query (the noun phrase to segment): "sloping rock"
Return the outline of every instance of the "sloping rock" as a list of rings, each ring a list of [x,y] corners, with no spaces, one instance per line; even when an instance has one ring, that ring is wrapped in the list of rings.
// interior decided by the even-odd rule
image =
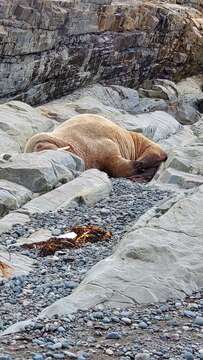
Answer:
[[[193,186],[198,186],[203,184],[203,176],[199,175],[190,174],[182,171],[176,170],[172,168],[169,167],[160,174],[156,180],[156,175],[154,181],[158,184],[162,184],[164,183],[177,186],[181,188],[182,189],[189,189],[195,187]]]
[[[22,152],[26,142],[30,137],[36,133],[51,130],[55,124],[54,120],[49,119],[41,114],[39,110],[35,109],[28,105],[19,101],[12,101],[2,105],[0,105],[0,130],[1,154],[3,153]]]
[[[8,214],[1,219],[0,220],[0,234],[1,234],[10,230],[11,230],[14,225],[19,224],[23,225],[30,220],[29,215],[25,213],[16,211],[13,211]]]
[[[23,205],[28,201],[31,200],[32,194],[33,193],[26,188],[20,185],[4,180],[0,180],[0,217],[4,215],[10,211],[10,210],[14,210],[19,208]]]
[[[183,128],[176,120],[173,116],[163,111],[151,111],[154,109],[157,102],[155,99],[139,99],[137,91],[119,86],[112,86],[106,87],[99,85],[95,85],[81,90],[76,91],[71,95],[49,103],[39,108],[46,116],[55,118],[56,120],[63,121],[77,114],[86,113],[100,114],[110,119],[119,125],[131,131],[136,131],[141,132],[146,136],[156,141],[160,141],[169,137],[169,136],[178,132]],[[156,105],[156,108],[167,108],[167,105],[161,104],[158,99],[159,105]],[[139,114],[140,112],[144,112],[144,114]],[[143,111],[147,109],[147,113]]]
[[[193,174],[202,175],[203,175],[203,146],[200,144],[192,144],[175,150],[169,155],[169,156],[165,164],[166,169],[167,167],[171,168],[189,173]]]
[[[9,278],[10,277],[24,275],[28,274],[33,268],[33,260],[23,255],[14,253],[10,254],[6,250],[6,249],[1,246],[0,249],[0,263],[1,261],[5,264],[11,269]],[[0,270],[0,280],[3,274],[3,272],[2,274]]]
[[[119,84],[134,87],[141,83],[148,78],[161,77],[178,79],[188,74],[193,74],[199,72],[202,66],[202,7],[195,9],[186,2],[179,3],[147,0],[140,2],[125,1],[107,0],[88,1],[79,0],[59,1],[49,0],[45,2],[28,0],[18,0],[14,7],[12,0],[3,0],[1,4],[0,23],[1,44],[0,49],[1,59],[0,70],[3,75],[0,82],[0,100],[13,99],[24,100],[32,104],[43,103],[49,99],[59,97],[75,89],[90,83],[101,81],[106,84]]]
[[[75,91],[71,94],[41,106],[39,108],[44,115],[61,122],[75,115],[83,113],[91,113],[102,114],[112,118],[127,113],[134,114],[159,110],[168,110],[168,105],[164,100],[158,99],[139,98],[138,92],[133,89],[116,85],[108,86],[103,86],[100,84],[96,84]]]
[[[173,198],[164,203],[157,208],[151,210],[136,223],[132,231],[124,237],[113,255],[97,263],[90,271],[79,287],[69,296],[59,300],[41,312],[39,317],[49,317],[55,315],[69,314],[80,309],[87,309],[101,303],[118,307],[123,307],[139,303],[149,303],[161,301],[165,301],[170,298],[176,298],[183,299],[186,295],[196,291],[203,286],[202,269],[203,243],[202,245],[203,231],[202,219],[203,215],[203,185],[195,191],[186,195]]]
[[[202,116],[201,120],[196,123],[192,126],[192,130],[195,135],[197,136],[197,140],[199,143],[203,143],[203,118]]]
[[[21,149],[20,144],[19,144],[10,136],[6,133],[0,129],[0,139],[1,149],[0,147],[1,154],[6,153],[16,153],[21,152]]]
[[[159,144],[169,153],[172,149],[172,151],[176,148],[184,147],[191,144],[195,142],[197,138],[196,137],[190,127],[184,126],[178,132],[167,138],[160,141],[159,140]]]
[[[108,178],[107,174],[96,169],[87,170],[78,177],[67,184],[61,186],[37,198],[32,200],[25,205],[21,210],[30,213],[36,213],[34,212],[42,213],[50,211],[55,211],[59,209],[65,209],[75,202],[82,203],[93,204],[103,199],[108,196],[112,188],[110,179]]]
[[[176,121],[174,117],[167,113],[162,111],[156,111],[145,114],[141,114],[135,115],[125,114],[115,119],[115,122],[131,131],[141,132],[146,136],[156,142],[160,142],[161,140],[166,139],[172,135],[176,134],[178,132],[182,129],[182,126]]]
[[[38,193],[50,190],[61,181],[69,181],[73,179],[75,171],[84,171],[84,163],[79,157],[65,151],[59,151],[49,150],[38,153],[29,153],[13,155],[10,159],[0,162],[0,178],[17,183],[26,187],[32,191]]]

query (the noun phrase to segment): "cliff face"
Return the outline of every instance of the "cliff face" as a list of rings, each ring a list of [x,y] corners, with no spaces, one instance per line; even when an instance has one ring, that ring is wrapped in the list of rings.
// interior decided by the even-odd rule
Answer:
[[[95,82],[100,82],[106,84],[121,84],[126,86],[135,87],[148,78],[161,77],[177,80],[187,75],[198,73],[203,69],[203,20],[202,5],[195,0],[191,1],[186,0],[163,3],[155,0],[151,1],[122,0],[118,1],[104,0],[44,0],[1,0],[0,5],[0,102],[13,98],[26,101],[32,104],[42,103],[50,99],[59,97],[79,87]]]

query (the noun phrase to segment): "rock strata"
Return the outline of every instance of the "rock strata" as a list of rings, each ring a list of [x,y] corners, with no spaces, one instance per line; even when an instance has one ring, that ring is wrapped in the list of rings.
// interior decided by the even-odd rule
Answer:
[[[179,79],[186,75],[197,73],[202,69],[202,5],[197,5],[199,1],[170,1],[166,3],[158,0],[154,1],[149,0],[132,2],[109,0],[85,1],[81,0],[59,1],[50,0],[45,2],[28,0],[17,0],[14,5],[12,0],[2,0],[0,10],[0,33],[1,41],[0,52],[1,56],[0,71],[1,75],[0,84],[0,97],[2,102],[8,99],[24,100],[32,104],[41,103],[53,98],[59,97],[75,89],[88,84],[99,81],[106,84],[119,84],[135,88],[147,78],[161,77],[173,79]]]

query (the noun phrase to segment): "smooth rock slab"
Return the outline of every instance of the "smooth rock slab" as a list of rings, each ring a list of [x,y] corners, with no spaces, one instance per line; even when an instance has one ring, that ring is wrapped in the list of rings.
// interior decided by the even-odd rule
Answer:
[[[65,209],[69,207],[71,203],[75,202],[82,203],[93,204],[103,199],[108,196],[112,188],[111,182],[107,174],[96,169],[87,170],[78,177],[70,182],[59,187],[37,198],[32,200],[25,205],[21,210],[30,213],[41,213],[49,211],[55,211],[61,209]]]
[[[8,159],[0,162],[0,178],[17,183],[26,187],[32,191],[38,193],[50,190],[62,180],[69,181],[74,178],[74,171],[84,171],[84,164],[82,160],[73,154],[63,151],[48,150],[43,152],[33,153],[17,154]]]
[[[158,208],[152,209],[137,222],[132,230],[122,239],[113,255],[101,261],[93,267],[79,287],[69,296],[59,300],[41,312],[39,317],[49,317],[55,314],[68,314],[81,309],[87,309],[101,303],[112,306],[121,307],[141,303],[161,302],[171,298],[181,299],[199,289],[203,286],[202,268],[203,246],[202,240],[203,236],[203,185],[200,188],[183,196],[178,196],[167,201]]]
[[[32,192],[26,188],[20,185],[4,180],[0,180],[0,217],[4,215],[10,211],[10,210],[14,210],[19,208],[32,198]]]
[[[5,139],[2,136],[1,147],[0,152],[2,153],[9,152],[7,153],[19,152],[23,151],[24,146],[26,142],[30,137],[39,132],[45,132],[51,130],[55,125],[54,121],[42,115],[40,111],[22,102],[18,101],[13,101],[0,105],[0,137],[2,132],[4,133]],[[8,142],[11,144],[9,149]]]

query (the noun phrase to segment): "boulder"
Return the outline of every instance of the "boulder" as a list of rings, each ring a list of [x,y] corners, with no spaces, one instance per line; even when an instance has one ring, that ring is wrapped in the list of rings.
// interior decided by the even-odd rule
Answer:
[[[36,133],[41,132],[45,132],[50,130],[54,127],[55,123],[53,120],[49,119],[41,114],[39,110],[35,109],[28,105],[19,101],[12,101],[7,103],[0,106],[0,127],[1,153],[8,153],[19,152],[23,151],[24,146],[26,142],[30,137]]]
[[[55,211],[61,209],[65,209],[75,203],[85,203],[91,205],[107,197],[111,191],[112,186],[111,182],[106,173],[100,171],[96,169],[87,170],[78,177],[70,182],[59,187],[41,196],[34,199],[29,202],[22,208],[22,212],[31,213],[42,213],[50,211]]]
[[[11,210],[14,210],[19,208],[23,205],[28,201],[31,200],[32,194],[32,192],[26,188],[20,185],[4,180],[0,180],[0,217],[3,216]]]
[[[156,111],[144,114],[139,114],[135,115],[125,114],[115,119],[115,122],[129,130],[143,133],[147,137],[151,139],[156,142],[160,142],[162,140],[166,139],[172,135],[176,134],[178,132],[182,129],[182,126],[178,123],[174,117],[167,113],[162,111]]]
[[[176,196],[153,209],[141,217],[128,234],[122,239],[113,255],[97,263],[89,272],[83,281],[71,295],[61,299],[46,308],[39,314],[39,318],[50,317],[56,314],[60,315],[69,314],[80,309],[84,310],[100,304],[116,307],[124,307],[137,304],[147,304],[157,302],[163,302],[169,299],[182,299],[203,286],[202,267],[203,246],[202,242],[203,234],[203,210],[202,206],[203,200],[203,185],[188,194]]]
[[[65,151],[59,151],[49,150],[44,152],[34,153],[15,154],[6,160],[1,160],[0,165],[0,178],[6,180],[11,181],[24,186],[36,193],[46,192],[56,186],[61,181],[65,182],[72,180],[75,172],[84,170],[84,162],[78,157]]]

